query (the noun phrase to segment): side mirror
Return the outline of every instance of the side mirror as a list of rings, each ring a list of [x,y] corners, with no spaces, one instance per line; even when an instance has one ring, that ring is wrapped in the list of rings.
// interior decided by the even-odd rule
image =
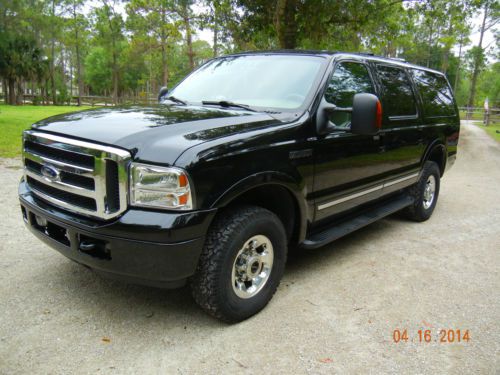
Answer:
[[[316,126],[318,134],[324,135],[329,133],[335,130],[335,126],[329,119],[329,115],[337,109],[336,106],[327,102],[324,97],[323,97],[320,103],[317,111],[316,120]]]
[[[382,107],[378,97],[372,94],[365,93],[355,94],[353,101],[351,124],[351,131],[353,134],[368,135],[374,135],[378,133],[381,128],[382,122]]]
[[[165,86],[164,86],[160,88],[158,96],[158,101],[160,101],[162,97],[166,95],[168,92],[169,91],[167,87]]]

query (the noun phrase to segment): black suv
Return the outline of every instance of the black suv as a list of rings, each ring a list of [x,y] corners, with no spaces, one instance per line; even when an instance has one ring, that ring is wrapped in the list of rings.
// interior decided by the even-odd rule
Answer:
[[[25,224],[37,237],[71,259],[104,274],[132,282],[162,287],[179,287],[189,281],[195,301],[210,314],[229,323],[242,320],[260,311],[273,296],[283,275],[288,248],[315,249],[401,209],[416,222],[430,218],[438,198],[441,176],[455,161],[459,132],[459,116],[450,86],[442,73],[400,61],[362,54],[280,51],[237,54],[209,60],[170,91],[162,90],[158,105],[147,107],[102,108],[53,117],[40,122],[24,133],[23,154],[25,173],[18,190]]]

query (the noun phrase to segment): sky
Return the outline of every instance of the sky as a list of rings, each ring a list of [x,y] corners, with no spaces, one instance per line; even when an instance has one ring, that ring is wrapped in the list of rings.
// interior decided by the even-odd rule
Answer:
[[[482,13],[476,15],[472,21],[474,30],[470,37],[472,44],[467,48],[471,48],[474,45],[478,45],[480,37],[480,30],[483,19],[484,12],[480,12]],[[484,34],[483,40],[483,47],[494,46],[495,42],[494,35],[491,29]]]

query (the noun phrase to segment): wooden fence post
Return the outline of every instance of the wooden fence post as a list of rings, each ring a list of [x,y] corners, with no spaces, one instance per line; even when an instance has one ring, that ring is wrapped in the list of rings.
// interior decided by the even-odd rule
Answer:
[[[483,123],[485,126],[489,126],[490,120],[490,112],[489,110],[485,110],[484,112]]]

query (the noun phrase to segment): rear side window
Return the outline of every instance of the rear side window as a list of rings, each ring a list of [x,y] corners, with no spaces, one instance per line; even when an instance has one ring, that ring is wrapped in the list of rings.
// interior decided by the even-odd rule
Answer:
[[[417,114],[415,99],[410,80],[404,69],[397,67],[382,65],[378,65],[377,70],[378,76],[384,92],[383,103],[383,110],[386,116],[390,117],[407,116],[416,116]]]
[[[417,69],[412,69],[412,72],[414,80],[423,102],[423,108],[425,117],[429,118],[436,117],[456,116],[453,96],[452,92],[444,76],[430,72]]]
[[[335,68],[325,94],[325,99],[330,103],[342,108],[352,107],[353,103],[354,95],[358,93],[375,93],[373,84],[366,66],[361,63],[345,61],[338,64]],[[330,119],[336,126],[345,127],[350,125],[351,114],[347,112],[335,112],[330,115]]]

